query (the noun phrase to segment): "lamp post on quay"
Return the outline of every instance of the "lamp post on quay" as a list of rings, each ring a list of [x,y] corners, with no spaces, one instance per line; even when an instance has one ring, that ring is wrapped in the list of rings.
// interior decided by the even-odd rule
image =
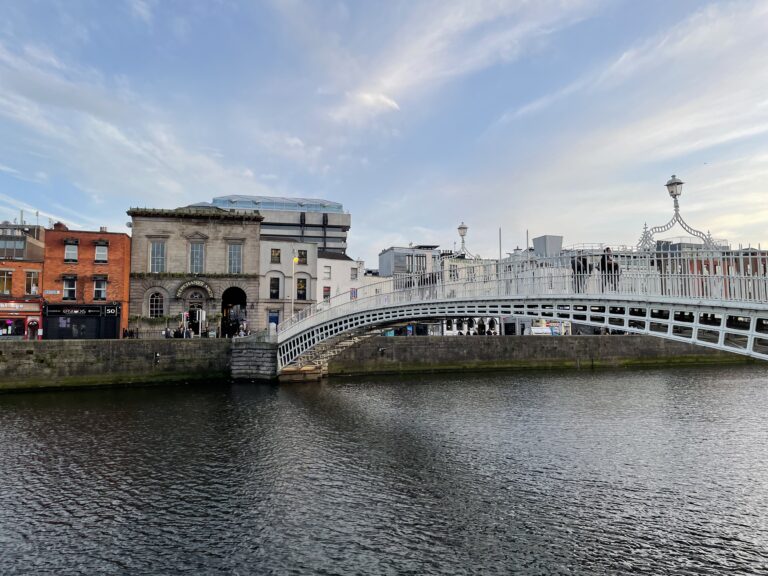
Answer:
[[[299,260],[298,256],[294,256],[292,259],[292,279],[291,302],[291,319],[294,315],[294,303],[296,286],[295,275],[295,266]]]

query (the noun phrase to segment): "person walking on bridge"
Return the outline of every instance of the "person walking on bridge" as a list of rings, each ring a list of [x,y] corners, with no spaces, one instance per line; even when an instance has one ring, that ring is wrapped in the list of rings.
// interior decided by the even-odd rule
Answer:
[[[601,271],[603,291],[609,290],[616,291],[618,288],[618,284],[620,272],[618,263],[615,261],[610,247],[606,247],[602,256],[601,257],[600,269]]]

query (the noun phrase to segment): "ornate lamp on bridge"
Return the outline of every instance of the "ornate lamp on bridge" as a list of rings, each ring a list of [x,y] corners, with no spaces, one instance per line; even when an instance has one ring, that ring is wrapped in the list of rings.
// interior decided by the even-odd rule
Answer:
[[[649,229],[646,223],[637,248],[643,250],[652,250],[655,245],[654,234],[669,231],[677,222],[689,234],[702,240],[705,248],[710,249],[716,248],[715,244],[709,232],[705,233],[695,229],[690,226],[685,222],[680,214],[679,203],[678,199],[681,195],[684,182],[674,175],[665,183],[668,192],[674,203],[674,214],[671,220],[664,225],[655,227]]]
[[[458,232],[461,239],[461,247],[459,252],[459,256],[469,257],[470,258],[475,258],[472,254],[467,251],[465,244],[465,239],[468,229],[463,220],[458,227]]]

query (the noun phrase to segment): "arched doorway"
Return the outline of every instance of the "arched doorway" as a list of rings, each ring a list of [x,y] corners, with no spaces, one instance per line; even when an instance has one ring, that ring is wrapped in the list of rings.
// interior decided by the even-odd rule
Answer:
[[[187,294],[186,300],[188,316],[188,329],[195,335],[200,335],[202,326],[200,320],[202,319],[197,311],[204,310],[205,296],[201,290],[193,290]]]
[[[245,291],[237,287],[230,287],[222,293],[222,308],[221,335],[224,337],[231,337],[237,335],[241,327],[246,328],[247,312],[246,308],[247,302]]]

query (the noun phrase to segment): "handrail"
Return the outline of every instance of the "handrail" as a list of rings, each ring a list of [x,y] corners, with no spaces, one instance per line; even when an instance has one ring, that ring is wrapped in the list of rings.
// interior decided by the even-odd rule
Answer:
[[[753,249],[689,249],[675,250],[668,247],[664,249],[639,250],[623,249],[608,254],[604,251],[572,249],[551,257],[537,257],[525,252],[515,254],[509,259],[479,264],[471,260],[445,259],[440,271],[392,277],[336,296],[303,309],[278,327],[278,341],[283,342],[310,327],[356,313],[381,309],[406,303],[493,298],[587,295],[592,296],[614,295],[681,300],[708,300],[724,305],[743,303],[768,305],[768,251]]]

